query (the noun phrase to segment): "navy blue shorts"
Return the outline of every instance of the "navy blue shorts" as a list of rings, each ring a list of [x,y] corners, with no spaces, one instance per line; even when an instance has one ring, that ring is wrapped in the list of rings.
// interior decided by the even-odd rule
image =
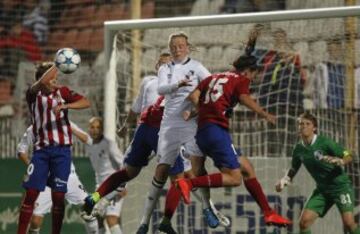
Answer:
[[[130,146],[125,154],[126,156],[124,160],[125,164],[135,167],[142,167],[148,165],[149,157],[151,155],[152,151],[157,152],[158,136],[159,128],[154,127],[144,124],[140,124],[136,131],[133,139]]]
[[[140,124],[137,129],[134,136],[133,140],[130,146],[125,154],[126,156],[124,160],[125,164],[135,167],[142,167],[147,166],[149,161],[149,157],[153,152],[157,153],[158,136],[159,128],[154,127],[144,124]],[[179,155],[174,165],[170,170],[169,175],[175,175],[184,172],[184,161]]]
[[[62,192],[67,192],[67,183],[70,172],[71,162],[71,150],[70,146],[48,146],[38,150],[34,151],[31,161],[27,169],[27,173],[25,176],[23,183],[23,187],[27,189],[29,188],[36,189],[40,191],[44,191],[46,184],[53,189],[51,190]]]
[[[196,135],[196,142],[199,147],[204,154],[210,156],[214,162],[214,163],[217,168],[222,168],[235,169],[240,167],[238,160],[238,156],[239,156],[234,147],[229,133],[226,129],[223,128],[218,125],[210,123],[208,123],[200,129],[199,129]]]

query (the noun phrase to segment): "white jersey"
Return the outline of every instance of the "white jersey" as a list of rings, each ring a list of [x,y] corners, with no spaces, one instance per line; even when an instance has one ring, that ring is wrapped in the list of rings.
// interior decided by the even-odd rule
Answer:
[[[159,138],[157,152],[160,158],[159,161],[160,164],[167,164],[173,166],[179,153],[181,145],[188,144],[195,141],[194,137],[197,129],[197,123],[195,117],[186,122],[182,116],[182,112],[190,108],[192,104],[185,98],[196,88],[200,82],[210,75],[210,72],[198,61],[187,58],[184,62],[176,64],[173,62],[162,66],[159,71],[159,82],[158,91],[160,95],[165,95],[165,107],[159,133]],[[189,79],[191,86],[187,86],[178,88],[178,82],[185,79]]]
[[[186,99],[191,92],[197,87],[199,83],[207,77],[211,75],[209,71],[199,62],[193,59],[187,58],[184,62],[180,63],[176,63],[172,62],[162,66],[159,70],[158,77],[159,75],[158,90],[159,95],[165,95],[165,106],[163,118],[163,122],[171,121],[171,123],[177,123],[175,122],[185,123],[182,117],[182,112],[187,109],[191,106],[190,102]],[[178,88],[178,83],[183,79],[187,79],[191,80],[191,86],[187,86]]]
[[[132,106],[132,111],[136,113],[140,113],[144,111],[147,107],[155,103],[159,96],[157,90],[158,83],[158,79],[157,76],[148,76],[144,77],[140,87],[140,90],[138,95],[135,101]]]
[[[99,143],[97,143],[90,145],[85,146],[86,153],[89,157],[93,168],[95,172],[96,180],[97,185],[99,185],[110,175],[117,170],[121,168],[123,161],[123,156],[120,151],[117,145],[114,141],[109,140],[104,137]]]

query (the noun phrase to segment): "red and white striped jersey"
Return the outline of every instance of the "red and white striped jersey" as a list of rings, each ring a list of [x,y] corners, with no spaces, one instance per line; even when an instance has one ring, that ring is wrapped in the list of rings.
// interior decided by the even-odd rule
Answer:
[[[83,96],[75,92],[64,86],[58,89],[57,89],[49,94],[43,94],[40,90],[38,93],[34,94],[28,90],[26,96],[32,117],[34,140],[34,149],[37,150],[50,145],[72,145],[72,132],[68,116],[68,110],[62,110],[59,114],[55,114],[54,110],[57,106],[77,101],[83,98]]]

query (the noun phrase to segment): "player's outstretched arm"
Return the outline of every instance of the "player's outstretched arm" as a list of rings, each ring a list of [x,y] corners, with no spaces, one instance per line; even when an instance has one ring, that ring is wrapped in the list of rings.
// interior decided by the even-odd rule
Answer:
[[[257,102],[252,99],[250,95],[246,94],[241,94],[239,99],[243,105],[244,105],[258,114],[272,124],[276,124],[276,117],[273,115],[267,112],[261,108]]]

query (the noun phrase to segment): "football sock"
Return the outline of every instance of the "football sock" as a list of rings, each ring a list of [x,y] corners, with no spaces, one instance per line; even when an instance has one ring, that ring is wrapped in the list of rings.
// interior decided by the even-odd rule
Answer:
[[[271,212],[272,210],[268,203],[267,199],[263,191],[261,186],[258,181],[256,177],[254,178],[252,178],[245,180],[244,181],[245,186],[248,191],[257,203],[261,209],[265,214]]]
[[[145,205],[143,215],[141,222],[141,224],[145,224],[148,225],[153,211],[160,195],[160,193],[162,189],[166,182],[162,182],[158,181],[154,178],[153,179],[149,189],[145,203]]]
[[[52,234],[60,234],[61,232],[62,225],[63,221],[65,206],[64,201],[65,193],[63,192],[58,192],[54,191],[53,193],[52,191],[52,200],[53,204],[52,211]]]
[[[211,174],[203,176],[196,177],[190,180],[194,188],[195,187],[221,187],[223,183],[222,182],[222,174],[220,173],[214,173],[216,174]]]
[[[181,194],[174,184],[171,184],[166,196],[165,207],[164,216],[170,220],[175,212],[181,197]]]
[[[100,197],[100,198],[108,194],[114,190],[121,185],[121,184],[130,180],[130,178],[128,177],[126,169],[122,169],[120,170],[119,170],[110,175],[100,186],[100,187],[95,191],[99,193]]]
[[[110,228],[110,233],[113,234],[122,234],[122,231],[119,224],[117,224],[115,225]]]
[[[17,234],[26,234],[29,223],[33,212],[34,206],[34,204],[39,194],[39,191],[34,189],[28,189],[26,192],[25,196],[20,209],[19,219],[18,226]]]

